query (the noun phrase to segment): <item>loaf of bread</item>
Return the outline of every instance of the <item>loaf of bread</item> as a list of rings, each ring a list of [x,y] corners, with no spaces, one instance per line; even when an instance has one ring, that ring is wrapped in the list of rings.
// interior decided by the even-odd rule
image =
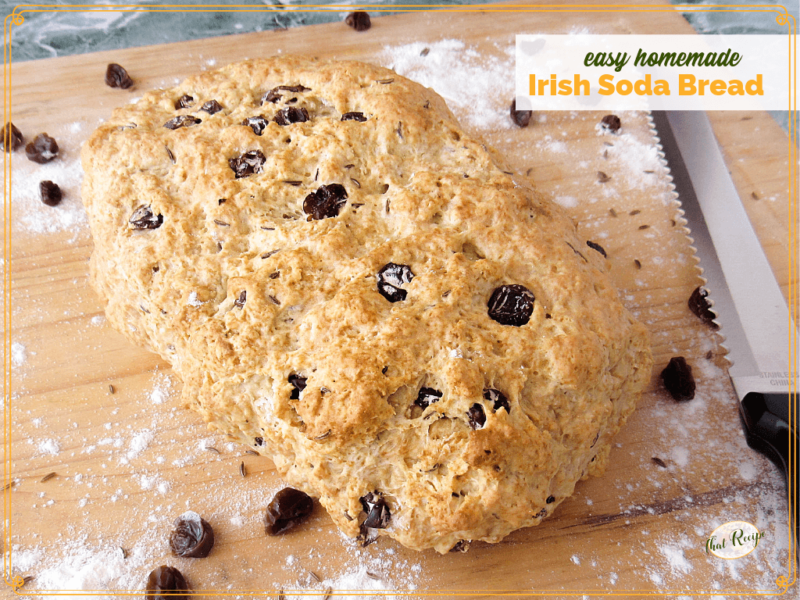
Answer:
[[[606,273],[608,266],[602,247],[579,237],[568,215],[507,172],[490,149],[460,128],[441,96],[386,69],[359,63],[279,58],[242,62],[193,77],[173,89],[148,92],[136,103],[122,107],[85,142],[83,196],[95,242],[90,275],[112,325],[134,342],[150,348],[170,362],[183,381],[183,399],[215,429],[272,458],[285,481],[319,499],[342,532],[367,541],[384,534],[411,548],[446,552],[474,540],[497,541],[518,528],[537,524],[573,492],[577,480],[604,471],[613,437],[632,412],[651,371],[647,330],[624,308]]]

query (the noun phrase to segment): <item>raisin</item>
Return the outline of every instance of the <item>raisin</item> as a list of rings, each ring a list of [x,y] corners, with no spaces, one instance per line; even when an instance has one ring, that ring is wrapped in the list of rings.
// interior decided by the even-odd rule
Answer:
[[[532,111],[528,110],[516,110],[516,98],[512,102],[510,109],[510,115],[512,120],[518,127],[523,128],[527,127],[529,125],[532,115]]]
[[[275,495],[266,510],[265,521],[265,528],[266,534],[271,536],[283,534],[297,526],[309,516],[313,509],[313,499],[303,492],[292,488],[284,488]]]
[[[44,180],[39,183],[40,196],[43,203],[49,206],[56,206],[61,202],[63,195],[59,186],[52,181]]]
[[[267,102],[272,103],[277,103],[282,98],[282,94],[277,93],[280,91],[287,91],[295,93],[300,93],[312,90],[302,85],[296,85],[292,86],[282,85],[268,91],[262,98],[261,103],[263,104]]]
[[[118,64],[114,63],[108,64],[105,76],[105,84],[113,88],[127,89],[133,86],[134,83],[125,68]]]
[[[687,401],[693,399],[695,395],[696,385],[692,373],[692,368],[683,357],[679,356],[671,358],[667,366],[661,373],[661,377],[667,390],[675,401]]]
[[[187,94],[185,94],[176,101],[174,105],[176,110],[178,109],[187,108],[191,106],[194,102],[194,98]]]
[[[307,122],[309,119],[309,115],[306,109],[302,107],[299,108],[295,107],[288,107],[277,112],[273,120],[281,126],[286,126],[295,123]]]
[[[341,184],[330,184],[321,186],[317,191],[310,194],[306,197],[303,203],[303,211],[309,216],[308,220],[319,220],[338,216],[342,206],[345,204],[348,197],[346,190]]]
[[[693,314],[699,318],[704,324],[709,326],[713,329],[718,329],[718,325],[713,320],[717,317],[711,309],[711,306],[707,299],[708,295],[708,291],[701,287],[697,287],[690,296],[688,303],[689,308]]]
[[[367,119],[362,112],[347,112],[342,115],[341,121],[345,121],[352,120],[359,122],[365,122]]]
[[[469,410],[467,414],[470,426],[474,430],[483,428],[486,422],[486,417],[484,409],[482,405],[476,402]]]
[[[277,92],[278,87],[267,92],[262,98],[262,104],[269,102],[270,103],[277,103],[283,96]]]
[[[410,282],[415,276],[408,265],[401,265],[390,262],[381,269],[376,277],[378,281],[377,285],[379,293],[385,298],[392,303],[405,300],[408,292],[400,287]]]
[[[555,497],[551,495],[546,498],[546,503],[549,504],[553,503],[555,501]]]
[[[367,518],[361,525],[362,529],[370,528],[373,529],[385,529],[388,525],[391,518],[391,514],[382,493],[376,491],[368,493],[360,499],[364,512],[367,513]]]
[[[355,11],[348,14],[345,20],[345,23],[356,31],[365,31],[371,28],[371,20],[368,13],[364,11]]]
[[[229,159],[229,165],[234,172],[236,179],[248,176],[252,174],[257,174],[262,172],[263,166],[267,159],[260,150],[254,150],[243,154],[236,158]]]
[[[262,437],[255,437],[254,440],[254,444],[257,446],[262,446],[264,443],[264,441]]]
[[[591,241],[587,240],[587,243],[586,241],[587,246],[595,250],[607,258],[607,254],[603,247],[601,245]]]
[[[240,294],[236,300],[234,301],[234,305],[239,308],[243,307],[246,301],[247,292],[245,290],[240,293]]]
[[[188,584],[182,573],[176,568],[162,565],[153,570],[149,575],[146,586],[146,600],[188,600],[188,594],[182,594],[179,592],[185,592],[189,590]]]
[[[32,161],[41,164],[49,162],[57,156],[59,149],[57,142],[45,133],[41,133],[35,137],[32,141],[27,144],[25,149],[27,158]]]
[[[414,404],[424,410],[425,409],[432,404],[438,401],[442,398],[443,394],[441,391],[432,388],[422,387],[419,391],[418,396],[415,401]]]
[[[139,205],[132,214],[129,221],[133,229],[144,230],[159,228],[163,222],[163,218],[162,214],[154,215],[150,206],[148,205]]]
[[[295,400],[299,399],[301,393],[306,387],[307,378],[295,374],[291,374],[288,378],[289,383],[293,386],[293,389],[290,396],[290,399]]]
[[[211,100],[206,102],[201,106],[200,110],[209,113],[210,116],[222,110],[224,108],[215,100]]]
[[[204,558],[209,554],[214,544],[214,533],[210,524],[193,511],[188,511],[174,521],[175,528],[171,533],[169,542],[172,553],[176,556],[191,558]]]
[[[291,92],[296,94],[304,92],[309,92],[312,90],[303,85],[279,85],[279,87],[273,88],[261,97],[261,104],[268,102],[274,104],[283,97],[283,94],[279,94],[280,91]]]
[[[180,115],[171,119],[164,124],[164,127],[171,130],[175,130],[184,127],[189,127],[201,123],[201,119],[195,117],[190,115]]]
[[[488,303],[488,315],[494,320],[503,325],[520,326],[527,324],[533,312],[534,294],[524,286],[516,284],[501,286],[495,289]]]
[[[15,151],[23,144],[24,138],[22,132],[13,124],[9,120],[0,132],[0,145],[5,152]]]
[[[494,389],[483,389],[483,395],[484,399],[493,403],[493,411],[495,412],[501,408],[504,408],[510,414],[510,405],[506,396],[501,391]]]
[[[600,124],[602,129],[609,132],[615,133],[619,131],[621,127],[621,121],[619,117],[615,115],[611,114],[603,117]]]
[[[257,136],[261,136],[263,132],[266,128],[269,122],[262,116],[253,116],[245,119],[241,124],[244,126],[249,126]]]

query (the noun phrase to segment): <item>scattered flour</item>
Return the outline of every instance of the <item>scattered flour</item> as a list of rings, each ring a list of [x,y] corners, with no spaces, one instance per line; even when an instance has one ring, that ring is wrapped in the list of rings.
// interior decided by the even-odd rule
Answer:
[[[137,433],[133,436],[129,443],[128,450],[126,456],[129,460],[137,457],[148,447],[154,436],[153,431],[149,430],[145,430]]]
[[[80,186],[82,178],[79,155],[80,154],[79,137],[83,126],[81,122],[75,122],[64,126],[51,133],[59,145],[58,157],[46,164],[39,164],[25,159],[23,151],[15,152],[12,159],[12,223],[15,230],[37,234],[67,231],[77,235],[88,231],[88,220],[80,198]],[[49,180],[59,185],[64,196],[60,204],[54,207],[45,205],[40,198],[39,183],[44,180]],[[27,138],[32,139],[34,134],[30,132]]]
[[[565,208],[573,208],[577,206],[578,202],[576,198],[572,196],[566,195],[560,195],[553,198],[555,202]]]
[[[512,124],[508,116],[510,98],[513,92],[514,49],[513,40],[504,48],[496,47],[497,53],[493,56],[482,55],[476,48],[456,39],[447,39],[429,43],[416,42],[409,44],[384,47],[380,62],[398,73],[434,90],[446,100],[448,106],[463,125],[477,129],[511,129]]]
[[[18,367],[22,365],[26,362],[28,355],[26,348],[24,345],[18,342],[12,342],[11,349],[12,367]]]
[[[156,405],[161,405],[171,396],[173,383],[172,379],[166,375],[157,373],[154,379],[153,387],[148,396],[149,400]]]
[[[54,439],[44,439],[38,442],[37,447],[40,454],[51,455],[58,455],[61,450],[60,444]]]

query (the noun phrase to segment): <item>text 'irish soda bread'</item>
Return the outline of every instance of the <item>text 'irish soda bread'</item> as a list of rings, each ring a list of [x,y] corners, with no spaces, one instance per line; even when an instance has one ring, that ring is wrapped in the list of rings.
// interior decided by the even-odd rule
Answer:
[[[463,540],[498,541],[515,529],[537,524],[571,494],[578,479],[603,471],[613,436],[629,416],[649,376],[651,361],[646,332],[625,310],[605,273],[608,264],[597,246],[588,246],[566,214],[508,175],[484,144],[464,133],[438,94],[385,69],[353,62],[325,62],[299,59],[251,60],[193,77],[174,89],[149,92],[137,103],[117,109],[83,146],[84,198],[95,242],[91,275],[112,326],[170,361],[184,382],[183,398],[216,429],[271,457],[289,484],[319,498],[341,530],[352,536],[389,535],[410,548],[448,551]]]

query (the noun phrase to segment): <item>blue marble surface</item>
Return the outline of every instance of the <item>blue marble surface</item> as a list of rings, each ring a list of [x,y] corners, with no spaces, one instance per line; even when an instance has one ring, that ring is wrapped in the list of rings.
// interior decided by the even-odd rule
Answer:
[[[335,3],[327,0],[209,0],[200,3],[189,0],[145,0],[137,5],[154,7],[180,3],[202,8],[208,5],[227,6],[248,4],[267,10],[247,13],[198,11],[128,12],[110,10],[106,12],[48,12],[26,13],[24,24],[13,27],[11,51],[14,62],[196,39],[343,20],[346,13],[333,9],[329,12],[301,12],[303,6],[356,4],[351,0]],[[710,34],[774,33],[786,35],[787,29],[777,23],[774,14],[723,12],[686,13],[687,19],[699,33]],[[371,4],[386,6],[384,11],[369,11],[373,17],[392,13],[392,5],[465,4],[482,4],[487,0],[432,0],[372,0]],[[719,4],[754,5],[749,0],[673,0],[673,3],[710,5]],[[800,6],[797,1],[766,0],[763,4],[789,4],[789,11],[800,22]],[[0,0],[0,13],[4,18],[20,3],[12,0]],[[789,116],[786,111],[771,113],[788,131]],[[87,1],[50,0],[37,6],[80,4]],[[96,4],[120,6],[132,4],[117,0],[94,0]],[[299,12],[284,12],[276,9],[295,6]]]

